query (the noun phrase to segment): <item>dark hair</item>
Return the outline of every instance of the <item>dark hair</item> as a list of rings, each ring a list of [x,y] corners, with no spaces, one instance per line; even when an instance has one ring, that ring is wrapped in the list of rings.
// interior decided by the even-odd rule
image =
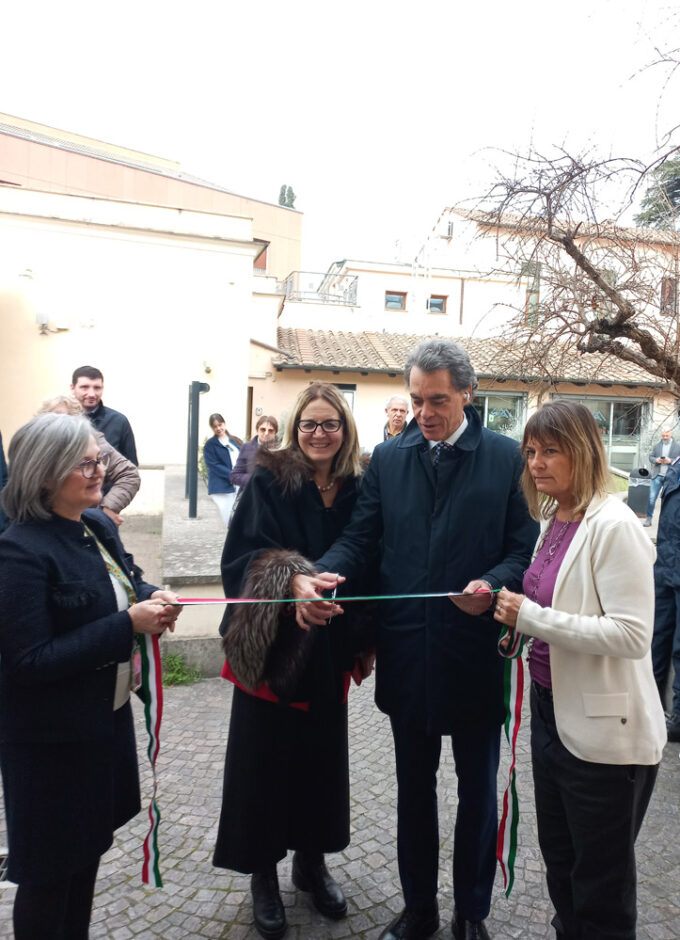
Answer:
[[[259,417],[256,423],[255,429],[258,430],[262,424],[267,423],[271,424],[273,426],[275,433],[278,433],[279,427],[278,422],[276,418],[272,416],[266,416],[264,415]]]
[[[522,452],[525,457],[530,440],[534,440],[544,446],[549,443],[556,443],[570,458],[572,470],[571,488],[575,501],[573,511],[578,514],[586,508],[595,495],[604,495],[607,491],[609,474],[607,460],[600,431],[592,412],[578,401],[558,400],[545,403],[530,417],[525,427],[522,444]],[[526,464],[521,481],[532,518],[548,518],[557,510],[557,503],[553,498],[539,492]]]
[[[223,416],[219,413],[214,413],[209,416],[209,426],[212,428],[214,422],[219,422],[225,424],[225,432],[228,438],[240,447],[241,447],[243,443],[242,439],[230,433],[226,427],[226,422]]]
[[[73,372],[71,384],[75,386],[80,377],[84,377],[92,379],[100,379],[103,384],[104,378],[102,373],[98,368],[86,365],[78,368]]]
[[[453,386],[458,392],[471,386],[473,390],[477,388],[477,379],[467,353],[464,348],[452,341],[438,338],[425,339],[414,347],[408,354],[404,370],[406,384],[409,385],[411,371],[414,366],[427,373],[443,370],[448,371]]]

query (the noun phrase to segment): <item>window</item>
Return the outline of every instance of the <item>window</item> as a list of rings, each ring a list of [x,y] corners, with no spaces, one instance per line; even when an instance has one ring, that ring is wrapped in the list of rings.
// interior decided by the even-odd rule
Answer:
[[[447,296],[443,295],[431,295],[427,303],[428,312],[446,314],[446,308]]]
[[[677,278],[667,276],[662,278],[660,290],[660,314],[667,316],[674,316],[677,312]]]
[[[354,408],[356,392],[356,384],[333,383],[334,385],[346,400],[351,412],[354,412]]]
[[[629,472],[633,469],[646,464],[646,460],[640,460],[640,438],[646,404],[638,399],[600,399],[592,397],[584,397],[577,399],[592,412],[600,430],[610,466]],[[554,396],[555,399],[568,399],[574,396]]]
[[[386,291],[385,294],[385,310],[406,310],[406,302],[407,292]]]
[[[255,244],[263,248],[263,249],[257,258],[256,257],[253,263],[253,267],[255,271],[267,272],[269,242],[255,238],[253,240]]]
[[[484,427],[515,438],[520,436],[525,420],[525,396],[521,395],[491,393],[475,390],[473,405],[477,411]]]
[[[522,264],[520,275],[527,279],[525,310],[526,321],[528,326],[534,328],[538,326],[539,318],[540,282],[540,262],[526,262]]]

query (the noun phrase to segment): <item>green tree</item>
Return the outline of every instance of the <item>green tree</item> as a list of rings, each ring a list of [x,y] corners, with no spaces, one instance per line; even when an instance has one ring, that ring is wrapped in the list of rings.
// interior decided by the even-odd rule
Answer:
[[[291,208],[293,209],[296,196],[292,187],[285,184],[283,184],[280,189],[279,197],[278,201],[280,205]]]
[[[672,230],[677,229],[680,210],[680,157],[676,156],[665,160],[660,166],[651,172],[651,181],[640,204],[641,211],[635,217],[636,224],[643,227]]]

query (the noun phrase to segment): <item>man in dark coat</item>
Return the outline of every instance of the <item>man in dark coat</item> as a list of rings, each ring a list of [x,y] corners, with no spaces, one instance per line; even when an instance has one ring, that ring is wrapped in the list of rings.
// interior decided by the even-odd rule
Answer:
[[[381,940],[420,940],[434,934],[439,924],[437,897],[439,839],[437,815],[436,782],[442,735],[451,735],[458,780],[458,803],[454,847],[454,918],[451,926],[456,940],[485,940],[490,936],[484,923],[489,911],[496,864],[497,804],[496,782],[504,708],[503,683],[504,665],[496,650],[498,634],[490,615],[493,599],[489,589],[512,584],[518,591],[538,533],[518,485],[523,464],[517,442],[482,427],[476,410],[470,403],[477,379],[465,351],[451,340],[426,340],[410,352],[404,371],[415,416],[403,434],[376,447],[349,527],[317,563],[322,572],[338,572],[350,581],[360,572],[370,547],[381,543],[380,593],[398,595],[452,591],[482,592],[455,606],[446,598],[384,601],[377,643],[376,704],[392,719],[398,786],[398,861],[406,909],[381,933]],[[300,604],[298,617],[319,623],[329,605]],[[316,588],[332,579],[327,573],[316,579]]]
[[[103,375],[99,369],[91,366],[82,366],[75,370],[72,377],[71,392],[81,404],[86,415],[94,427],[104,435],[108,443],[136,466],[138,461],[134,436],[129,421],[124,414],[106,406],[102,403],[103,387]]]
[[[2,437],[0,433],[0,492],[1,492],[7,479],[8,472],[2,442]],[[9,525],[8,519],[0,501],[0,534]]]
[[[655,590],[655,606],[654,629],[651,652],[655,678],[662,703],[665,708],[665,696],[671,662],[674,670],[672,711],[667,720],[668,739],[674,742],[680,741],[680,478],[680,458],[676,458],[667,471],[661,497],[662,501],[657,534],[657,556],[654,568]]]

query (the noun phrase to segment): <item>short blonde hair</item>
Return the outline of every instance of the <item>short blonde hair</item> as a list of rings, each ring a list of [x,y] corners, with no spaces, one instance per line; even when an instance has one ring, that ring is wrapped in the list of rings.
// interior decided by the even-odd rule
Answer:
[[[543,445],[554,442],[569,456],[572,467],[571,489],[575,502],[573,508],[574,513],[582,513],[595,495],[606,495],[609,476],[608,465],[600,431],[591,411],[578,401],[556,400],[544,404],[530,417],[525,427],[522,444],[522,453],[525,458],[529,442],[533,440]],[[525,462],[521,483],[531,516],[537,520],[550,518],[557,511],[557,503],[554,498],[539,492]]]
[[[37,410],[37,414],[54,413],[58,409],[64,409],[59,413],[63,413],[74,416],[79,416],[83,414],[84,410],[81,404],[74,396],[61,394],[45,399]]]
[[[315,381],[299,393],[293,411],[286,424],[281,448],[301,451],[298,440],[297,422],[302,412],[311,402],[322,399],[337,411],[343,422],[343,442],[334,459],[332,471],[334,475],[341,478],[360,475],[362,471],[359,460],[360,451],[357,428],[346,398],[330,383]]]

